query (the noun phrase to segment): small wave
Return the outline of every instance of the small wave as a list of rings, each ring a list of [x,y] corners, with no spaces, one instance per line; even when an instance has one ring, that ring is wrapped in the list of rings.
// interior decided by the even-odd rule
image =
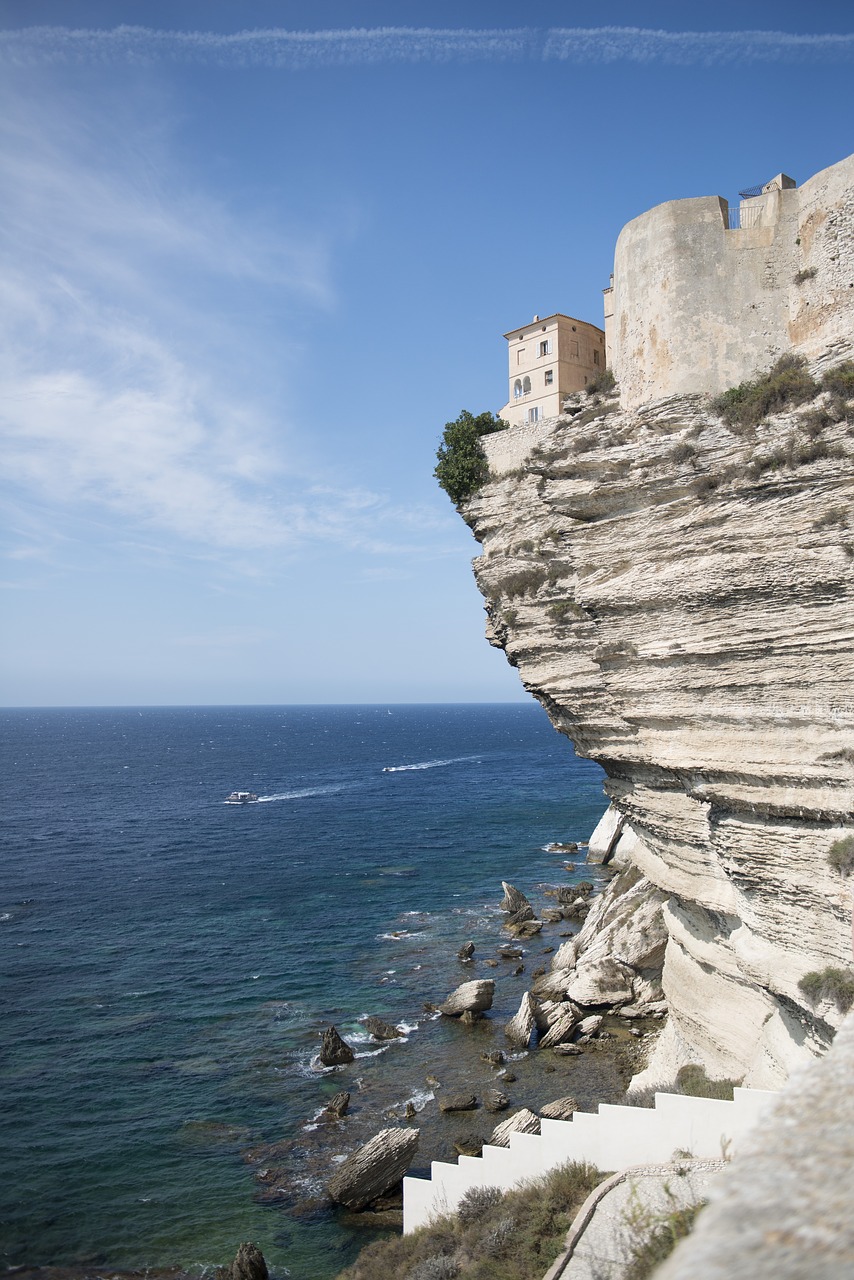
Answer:
[[[414,931],[400,930],[376,935],[376,940],[398,941],[407,939],[418,938],[426,936],[425,931]]]
[[[0,914],[0,922],[6,922],[12,918],[11,912],[5,912]]]
[[[395,766],[386,766],[381,771],[385,773],[393,773],[424,770],[441,767],[446,767],[458,763],[479,761],[480,757],[476,756],[469,756],[434,760]]]
[[[418,1090],[410,1096],[402,1101],[394,1104],[395,1108],[404,1108],[407,1104],[411,1103],[417,1112],[422,1111],[426,1104],[435,1099],[435,1093],[431,1090]]]

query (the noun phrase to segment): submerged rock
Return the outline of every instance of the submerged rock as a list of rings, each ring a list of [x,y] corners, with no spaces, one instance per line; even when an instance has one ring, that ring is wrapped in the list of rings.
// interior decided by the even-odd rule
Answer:
[[[369,1016],[361,1019],[362,1023],[374,1039],[385,1041],[397,1038],[401,1038],[406,1034],[397,1027],[376,1016]]]
[[[450,1094],[439,1098],[438,1103],[439,1110],[444,1113],[456,1112],[473,1110],[477,1108],[477,1099],[475,1095],[459,1093],[457,1094]]]
[[[483,1105],[486,1110],[492,1113],[496,1113],[505,1110],[509,1105],[509,1096],[501,1090],[497,1089],[491,1089],[484,1094],[483,1101]]]
[[[354,1210],[363,1209],[398,1183],[407,1171],[418,1147],[419,1129],[390,1128],[379,1132],[371,1140],[348,1157],[337,1169],[327,1185],[327,1190],[333,1200]]]
[[[438,1006],[439,1012],[446,1016],[459,1016],[466,1012],[473,1013],[481,1013],[491,1008],[494,999],[495,983],[493,979],[475,980],[463,984],[450,994],[443,1003]]]
[[[454,1144],[454,1149],[457,1154],[476,1157],[481,1155],[483,1146],[487,1143],[487,1139],[480,1135],[473,1134],[463,1136],[456,1140]]]
[[[319,1055],[319,1059],[322,1065],[328,1067],[348,1064],[353,1062],[355,1056],[351,1047],[342,1039],[334,1025],[326,1029],[322,1034],[322,1043]]]

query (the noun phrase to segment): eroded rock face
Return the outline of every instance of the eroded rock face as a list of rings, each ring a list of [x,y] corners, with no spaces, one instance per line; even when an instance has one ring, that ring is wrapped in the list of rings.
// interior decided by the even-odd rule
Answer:
[[[489,640],[504,650],[557,729],[572,738],[578,752],[601,763],[622,829],[602,833],[611,865],[636,869],[638,902],[605,932],[597,899],[580,933],[574,965],[566,948],[559,967],[573,973],[563,990],[550,974],[549,998],[587,1001],[605,995],[636,1007],[660,997],[659,979],[671,1013],[645,1080],[666,1082],[684,1061],[702,1062],[710,1074],[775,1088],[797,1062],[826,1049],[841,1015],[828,1004],[813,1006],[797,985],[808,971],[851,967],[850,923],[827,852],[851,827],[854,810],[854,603],[851,598],[854,474],[849,426],[825,393],[811,404],[771,417],[751,434],[737,435],[712,414],[704,398],[686,395],[624,413],[616,400],[579,400],[579,415],[544,424],[533,452],[530,432],[514,457],[511,439],[501,439],[493,479],[468,502],[463,513],[484,549],[474,568],[487,604]],[[606,950],[615,963],[608,992],[594,975]]]
[[[244,1242],[238,1248],[236,1256],[230,1266],[220,1270],[221,1280],[268,1280],[268,1269],[262,1252],[253,1242]]]
[[[504,1029],[505,1035],[511,1043],[521,1048],[528,1048],[536,1023],[534,1002],[530,993],[526,992],[523,996],[517,1014],[506,1025]]]
[[[329,1067],[349,1064],[354,1061],[354,1053],[350,1046],[344,1041],[334,1026],[330,1026],[323,1032],[319,1060],[323,1066]]]
[[[515,1132],[539,1134],[540,1130],[540,1121],[538,1116],[526,1108],[522,1108],[495,1127],[489,1141],[492,1146],[508,1147],[510,1143],[510,1135]]]

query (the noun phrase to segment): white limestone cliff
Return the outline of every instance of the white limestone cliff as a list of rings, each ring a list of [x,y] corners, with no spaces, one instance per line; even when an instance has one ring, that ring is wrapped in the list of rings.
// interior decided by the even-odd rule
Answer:
[[[492,476],[461,510],[483,548],[474,566],[488,614],[487,638],[501,648],[558,729],[605,769],[607,791],[624,823],[616,841],[620,865],[633,865],[655,888],[665,932],[663,986],[670,1014],[643,1081],[669,1081],[681,1063],[699,1060],[712,1076],[734,1078],[759,1087],[777,1087],[797,1061],[824,1051],[843,1015],[831,1000],[812,1005],[797,985],[806,972],[851,965],[850,909],[840,896],[843,881],[826,859],[831,842],[854,830],[854,528],[854,410],[837,422],[818,416],[826,397],[769,419],[750,434],[734,435],[701,396],[683,395],[625,412],[615,398],[577,399],[573,416],[485,439]],[[761,461],[786,442],[789,462],[766,468]],[[585,924],[588,966],[596,921]],[[574,996],[585,993],[580,959]]]

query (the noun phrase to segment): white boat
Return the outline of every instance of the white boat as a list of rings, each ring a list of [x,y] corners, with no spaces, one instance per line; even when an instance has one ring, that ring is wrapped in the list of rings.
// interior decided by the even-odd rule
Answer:
[[[233,791],[225,800],[225,804],[246,804],[258,801],[258,794],[248,791]]]

